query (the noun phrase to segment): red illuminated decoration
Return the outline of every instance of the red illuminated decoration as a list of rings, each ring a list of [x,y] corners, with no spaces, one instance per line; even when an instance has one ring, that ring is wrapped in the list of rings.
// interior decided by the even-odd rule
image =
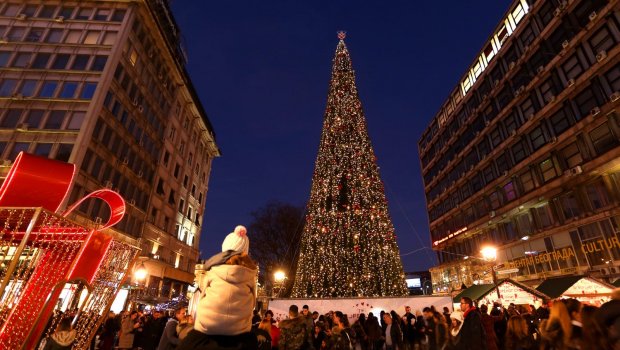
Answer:
[[[73,349],[80,348],[87,343],[100,320],[104,307],[109,305],[137,252],[135,248],[113,240],[112,236],[100,231],[118,223],[125,215],[125,202],[119,194],[107,189],[95,191],[80,200],[60,215],[56,213],[65,200],[76,172],[75,165],[27,154],[22,152],[17,157],[0,190],[0,226],[6,227],[1,233],[0,248],[3,252],[15,250],[9,262],[4,260],[9,266],[1,277],[0,289],[3,293],[0,303],[0,349],[34,348],[44,332],[65,284],[71,281],[82,281],[87,287],[90,296],[82,306],[83,315],[98,313],[96,318],[77,317],[73,324],[82,330]],[[87,228],[70,221],[66,217],[90,197],[102,200],[110,207],[110,218],[105,224],[96,228]]]

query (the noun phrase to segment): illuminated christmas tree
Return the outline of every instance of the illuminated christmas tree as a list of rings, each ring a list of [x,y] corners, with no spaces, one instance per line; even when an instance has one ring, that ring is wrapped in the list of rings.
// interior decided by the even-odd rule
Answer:
[[[296,297],[399,296],[408,294],[393,226],[389,214],[382,181],[368,134],[366,123],[355,82],[355,78],[349,53],[344,42],[345,33],[341,32],[334,60],[326,110],[324,115],[323,130],[314,172],[296,275],[292,295]]]

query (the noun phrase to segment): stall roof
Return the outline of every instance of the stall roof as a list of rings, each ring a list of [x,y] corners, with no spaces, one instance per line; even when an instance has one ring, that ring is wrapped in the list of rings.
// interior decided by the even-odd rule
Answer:
[[[584,276],[565,276],[563,277],[553,278],[547,279],[540,284],[536,289],[552,298],[558,298],[567,290],[579,280]]]
[[[493,284],[482,284],[480,285],[473,285],[462,291],[453,299],[453,303],[459,303],[461,298],[465,297],[469,297],[473,300],[478,300],[495,288]]]
[[[495,290],[495,284],[483,284],[481,285],[474,285],[464,290],[456,296],[453,300],[454,303],[458,303],[462,297],[468,297],[475,301],[475,300],[479,300],[494,290]],[[502,279],[497,282],[498,287],[499,286],[504,283],[509,283],[518,287],[529,293],[534,295],[542,299],[547,299],[548,295],[538,290],[532,288],[528,286],[510,279]]]
[[[620,287],[620,278],[618,279],[611,284],[616,287]]]

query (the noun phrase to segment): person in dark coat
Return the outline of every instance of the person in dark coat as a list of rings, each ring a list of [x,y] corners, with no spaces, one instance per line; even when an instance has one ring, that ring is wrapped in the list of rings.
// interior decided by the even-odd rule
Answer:
[[[368,318],[365,323],[365,330],[367,337],[370,350],[381,349],[383,341],[381,340],[382,334],[382,330],[376,317],[370,312]]]
[[[180,307],[175,310],[174,318],[170,319],[166,324],[165,328],[159,343],[157,350],[171,350],[177,347],[179,343],[179,338],[176,329],[177,325],[185,319],[186,315],[186,307]]]
[[[416,317],[411,311],[410,306],[405,306],[405,314],[403,317],[403,321],[404,325],[403,332],[404,342],[410,349],[414,349],[415,334],[416,330],[415,329]]]
[[[467,297],[461,298],[460,307],[463,312],[464,319],[463,324],[459,333],[461,334],[458,349],[467,350],[486,350],[487,348],[485,338],[486,340],[486,334],[483,327],[480,312],[473,304],[472,300]]]
[[[385,343],[385,350],[403,350],[405,349],[403,341],[403,337],[402,332],[397,322],[393,321],[390,313],[384,313],[383,318],[386,326],[386,330],[384,335]]]
[[[494,327],[496,322],[503,318],[500,316],[492,316],[488,315],[488,306],[485,304],[480,306],[481,315],[481,319],[486,335],[487,350],[498,350],[498,340],[495,331]]]

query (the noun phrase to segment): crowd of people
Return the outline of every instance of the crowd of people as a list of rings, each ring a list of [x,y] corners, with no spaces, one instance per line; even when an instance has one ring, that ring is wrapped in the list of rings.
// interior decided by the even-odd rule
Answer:
[[[119,315],[111,314],[103,325],[91,349],[196,350],[220,349],[299,350],[486,350],[583,350],[620,349],[620,289],[616,290],[611,300],[600,307],[583,304],[575,299],[556,300],[537,309],[532,305],[510,305],[505,309],[500,303],[477,306],[468,296],[460,299],[460,308],[452,312],[445,306],[441,312],[431,305],[413,313],[409,306],[404,306],[404,315],[399,315],[396,310],[385,310],[377,314],[361,314],[351,325],[348,316],[340,311],[331,311],[321,314],[304,304],[300,312],[298,305],[290,305],[287,319],[277,322],[272,311],[268,310],[262,316],[255,309],[257,264],[248,256],[249,244],[244,227],[239,226],[223,240],[222,251],[205,262],[207,278],[201,288],[205,294],[198,304],[195,321],[188,316],[185,308],[180,308],[168,319],[158,309],[147,315],[135,310]],[[57,343],[56,339],[66,339],[76,335],[71,332],[70,323],[61,322],[61,326],[48,340],[49,349],[70,349]]]

